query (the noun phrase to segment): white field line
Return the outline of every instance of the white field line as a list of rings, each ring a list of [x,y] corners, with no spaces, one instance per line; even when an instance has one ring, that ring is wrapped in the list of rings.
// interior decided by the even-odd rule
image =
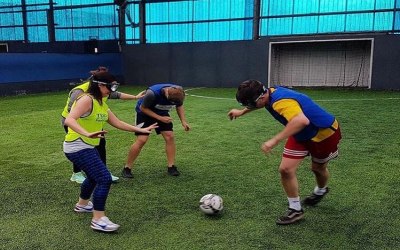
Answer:
[[[314,101],[329,102],[346,101],[370,101],[387,100],[400,100],[400,96],[399,98],[390,97],[392,98],[359,98],[341,99],[334,99],[328,100],[330,99],[322,100],[316,100]]]
[[[352,101],[368,101],[387,100],[400,100],[400,97],[392,97],[388,98],[363,98],[339,99],[331,99],[319,100],[315,100],[313,101],[322,102],[333,102]],[[203,89],[207,87],[197,87],[199,88],[194,88],[185,90],[186,94],[187,96],[191,96],[193,97],[209,99],[224,100],[229,100],[236,101],[236,99],[232,98],[215,97],[189,94],[186,92],[197,89]]]
[[[207,87],[195,87],[197,88],[193,88],[187,89],[185,90],[185,94],[188,96],[196,97],[201,98],[209,99],[226,100],[231,100],[236,101],[236,99],[232,98],[215,97],[205,96],[198,95],[188,94],[188,91],[199,89],[203,89]]]
[[[185,94],[188,96],[196,97],[200,98],[211,99],[226,100],[229,100],[236,101],[235,99],[231,98],[216,97],[204,96],[199,95]]]

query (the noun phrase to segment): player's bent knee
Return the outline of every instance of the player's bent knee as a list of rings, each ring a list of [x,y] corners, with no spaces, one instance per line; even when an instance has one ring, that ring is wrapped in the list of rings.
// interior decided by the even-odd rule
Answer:
[[[175,137],[173,133],[171,132],[172,133],[167,133],[163,134],[163,136],[165,140],[165,141],[169,142],[173,142]]]
[[[111,185],[112,183],[112,179],[111,174],[105,174],[96,179],[96,181],[98,184],[105,185]]]
[[[147,143],[148,137],[149,136],[144,136],[146,137],[138,137],[137,140],[136,140],[134,145],[137,145],[138,147],[142,147]]]
[[[289,177],[294,175],[295,174],[295,170],[291,169],[293,168],[282,167],[280,168],[278,169],[280,170],[278,170],[282,177]]]

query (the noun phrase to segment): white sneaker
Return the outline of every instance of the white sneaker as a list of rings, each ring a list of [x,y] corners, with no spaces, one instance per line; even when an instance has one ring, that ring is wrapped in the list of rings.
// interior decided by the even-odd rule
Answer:
[[[108,232],[116,231],[120,226],[120,225],[114,223],[109,220],[108,217],[104,216],[97,220],[92,219],[91,224],[91,228],[95,230],[101,231]]]
[[[85,177],[82,172],[76,172],[78,173],[73,173],[70,179],[71,181],[76,182],[79,184],[83,183],[86,178]]]
[[[90,200],[86,206],[82,206],[77,203],[75,206],[74,211],[80,213],[85,213],[85,212],[89,213],[93,211],[93,204]]]
[[[112,180],[112,182],[117,182],[119,179],[120,178],[111,174]]]

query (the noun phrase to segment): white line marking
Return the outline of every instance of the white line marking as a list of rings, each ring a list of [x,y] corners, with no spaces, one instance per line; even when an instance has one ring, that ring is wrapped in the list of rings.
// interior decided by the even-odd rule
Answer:
[[[235,99],[230,98],[216,97],[204,96],[198,95],[186,94],[189,96],[202,98],[211,99],[226,100],[234,100],[235,102]]]
[[[329,102],[346,101],[369,101],[386,100],[399,100],[400,98],[361,98],[359,99],[353,98],[351,99],[334,99],[328,100],[330,99],[326,100],[316,100],[314,101]]]
[[[396,98],[397,97],[390,97],[388,98],[364,98],[356,99],[358,98],[344,99],[337,99],[317,100],[317,99],[313,101],[322,102],[333,102],[352,101],[368,101],[387,100],[400,100],[400,97]],[[185,90],[187,96],[209,99],[224,100],[231,100],[236,101],[236,99],[232,98],[215,97],[198,95],[188,94],[187,91],[189,91],[197,89],[203,89],[207,87],[199,87],[197,88],[193,88]]]
[[[207,87],[196,87],[194,88],[186,89],[185,92],[197,89],[203,89]]]
[[[197,88],[193,88],[185,90],[186,95],[189,96],[201,98],[210,99],[227,100],[231,100],[236,101],[236,99],[231,98],[215,97],[205,96],[189,94],[186,92],[193,90],[200,89],[204,89],[207,87],[195,87]]]

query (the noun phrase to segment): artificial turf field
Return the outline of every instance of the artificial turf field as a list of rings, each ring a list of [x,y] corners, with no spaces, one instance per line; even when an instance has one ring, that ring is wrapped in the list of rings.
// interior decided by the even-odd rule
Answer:
[[[264,110],[254,111],[232,122],[226,117],[230,108],[240,108],[234,99],[235,88],[195,88],[189,91],[185,103],[186,116],[192,130],[188,132],[183,131],[176,113],[172,110],[177,146],[176,163],[182,175],[177,178],[166,175],[166,163],[163,138],[153,134],[140,155],[134,169],[134,180],[122,179],[112,186],[107,203],[107,214],[111,220],[121,225],[119,233],[109,234],[95,232],[89,228],[91,216],[87,214],[74,214],[73,209],[79,193],[79,185],[70,181],[72,168],[62,151],[64,131],[60,124],[60,113],[65,104],[68,91],[42,94],[0,98],[0,106],[2,139],[0,143],[0,187],[1,207],[0,249],[294,249],[400,249],[400,187],[400,114],[400,92],[345,89],[299,89],[336,116],[340,123],[343,137],[340,147],[340,156],[330,163],[330,192],[318,206],[305,209],[305,219],[296,225],[278,226],[274,222],[286,209],[287,201],[281,186],[278,171],[283,142],[266,157],[260,150],[260,144],[284,128]],[[135,138],[132,133],[117,130],[107,125],[108,166],[113,174],[119,176],[129,148]],[[218,193],[224,200],[225,209],[221,215],[214,217],[203,216],[198,207],[198,200],[206,193]],[[298,172],[301,198],[309,195],[315,184],[313,174],[309,171],[310,159],[306,158]],[[108,100],[109,106],[120,119],[133,123],[135,101]],[[122,86],[121,91],[136,94],[145,88]]]

